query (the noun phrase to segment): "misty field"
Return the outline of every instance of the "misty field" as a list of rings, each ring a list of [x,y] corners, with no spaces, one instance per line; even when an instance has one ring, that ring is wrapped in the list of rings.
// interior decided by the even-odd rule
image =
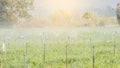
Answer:
[[[120,27],[61,27],[51,27],[53,28],[47,27],[43,27],[45,28],[12,28],[0,29],[0,68],[119,68],[120,66]],[[5,45],[4,49],[3,47],[3,42]]]

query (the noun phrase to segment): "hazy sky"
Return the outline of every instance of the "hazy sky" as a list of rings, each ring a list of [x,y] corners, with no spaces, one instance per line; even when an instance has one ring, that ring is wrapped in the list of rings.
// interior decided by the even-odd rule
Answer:
[[[102,8],[108,6],[110,6],[114,8],[116,7],[116,3],[120,0],[35,0],[34,7],[35,5],[35,11],[34,11],[36,15],[43,15],[55,12],[56,11],[76,11],[81,9],[90,8]]]

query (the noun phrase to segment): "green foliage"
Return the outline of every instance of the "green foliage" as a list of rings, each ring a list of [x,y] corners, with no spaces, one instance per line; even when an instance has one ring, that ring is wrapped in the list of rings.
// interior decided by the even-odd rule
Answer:
[[[86,19],[89,19],[91,17],[90,13],[87,12],[86,11],[82,17]]]
[[[101,26],[105,26],[105,22],[104,21],[100,21],[98,25]]]
[[[12,38],[8,41],[6,41],[6,50],[7,50],[6,54],[0,54],[0,60],[2,64],[1,64],[3,68],[24,68],[24,53],[25,49],[26,49],[24,45],[25,45],[26,41],[28,42],[27,55],[26,57],[28,68],[65,68],[66,58],[66,50],[65,46],[67,43],[68,47],[68,67],[70,68],[74,68],[74,58],[76,61],[76,68],[92,68],[92,53],[91,48],[92,50],[92,45],[95,45],[95,50],[94,48],[95,54],[95,68],[119,68],[120,66],[120,60],[119,62],[120,56],[120,43],[118,42],[117,43],[117,48],[116,55],[114,55],[113,48],[114,37],[113,34],[116,31],[118,31],[118,35],[117,33],[116,36],[117,41],[119,41],[120,41],[120,29],[119,27],[115,28],[102,28],[90,27],[86,28],[83,27],[79,28],[71,28],[66,31],[65,27],[62,34],[61,30],[60,33],[60,34],[57,38],[53,33],[53,28],[51,33],[49,30],[47,33],[46,28],[41,30],[41,29],[36,28],[26,29],[10,29],[6,31],[6,29],[1,29],[0,38],[0,44],[3,44],[1,43],[2,39],[8,36]],[[68,35],[65,34],[68,34],[73,31],[74,31],[78,33],[77,37],[69,39],[68,40]],[[46,49],[46,60],[44,64],[43,60],[43,49],[44,47],[42,42],[45,41]],[[24,39],[19,39],[21,33],[25,34]],[[44,30],[44,35],[40,36],[39,30],[40,31]],[[13,34],[11,35],[7,33],[12,32]],[[89,38],[91,38],[91,46],[90,43]],[[7,44],[8,42],[9,44],[9,45]],[[105,34],[103,33],[106,32]],[[42,39],[44,40],[41,40]],[[0,46],[1,48],[1,45]]]
[[[0,0],[0,22],[7,22],[7,23],[11,22],[15,22],[20,19],[26,19],[30,17],[30,15],[28,11],[32,10],[33,8],[33,4],[34,0]]]

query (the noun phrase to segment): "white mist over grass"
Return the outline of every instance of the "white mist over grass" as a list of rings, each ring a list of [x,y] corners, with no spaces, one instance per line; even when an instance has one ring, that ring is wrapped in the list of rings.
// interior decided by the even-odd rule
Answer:
[[[103,41],[101,40],[105,38],[101,38],[105,36],[106,40],[112,40],[113,32],[114,34],[116,30],[117,31],[117,35],[119,35],[120,32],[119,31],[120,28],[110,28],[94,27],[53,27],[55,28],[51,27],[45,27],[43,28],[34,28],[26,29],[28,28],[24,29],[23,28],[19,29],[8,29],[8,31],[4,30],[6,29],[1,29],[0,38],[1,41],[4,41],[2,40],[9,36],[10,38],[9,42],[12,43],[10,42],[15,42],[12,44],[19,45],[23,45],[20,43],[26,42],[26,41],[34,43],[42,41],[41,40],[41,39],[45,41],[46,41],[46,40],[54,43],[56,40],[60,39],[61,41],[61,42],[65,40],[68,36],[73,40],[73,39],[76,40],[75,42],[82,40],[87,40],[91,37],[96,41]],[[10,32],[12,32],[12,35],[9,35]],[[3,49],[5,48],[3,44]],[[22,32],[22,36],[21,34]],[[8,43],[7,41],[6,43]]]

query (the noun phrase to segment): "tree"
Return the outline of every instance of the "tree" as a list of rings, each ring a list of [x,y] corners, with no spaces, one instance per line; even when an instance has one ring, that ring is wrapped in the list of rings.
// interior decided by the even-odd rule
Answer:
[[[91,17],[90,13],[86,12],[85,12],[82,17],[86,19],[92,18]]]
[[[74,13],[70,11],[57,11],[52,14],[52,19],[54,23],[55,24],[57,24],[64,25],[62,24],[66,25],[71,24],[73,20],[74,16]]]
[[[25,19],[23,20],[30,18],[31,16],[29,12],[29,11],[33,9],[33,6],[34,0],[0,0],[0,24],[10,24],[15,22],[21,19]]]
[[[118,3],[117,6],[117,12],[116,10],[117,16],[118,23],[120,26],[120,3]]]

